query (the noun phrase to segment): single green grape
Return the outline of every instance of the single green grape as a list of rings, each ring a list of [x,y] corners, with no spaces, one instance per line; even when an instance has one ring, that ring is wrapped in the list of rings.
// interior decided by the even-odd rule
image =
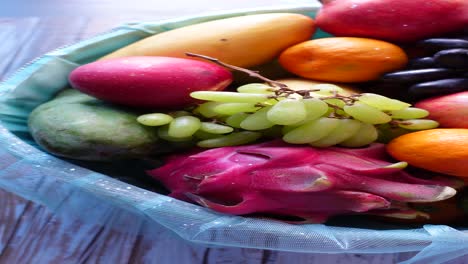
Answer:
[[[318,140],[326,136],[338,126],[339,120],[335,118],[322,117],[318,119],[311,121],[296,128],[288,132],[283,136],[283,140],[288,143],[295,144],[303,144],[313,142]]]
[[[207,118],[212,118],[217,116],[218,114],[218,113],[214,111],[215,107],[221,104],[222,103],[214,102],[206,102],[199,105],[195,108],[193,112],[196,113],[197,113]]]
[[[315,98],[306,98],[308,99],[303,99],[304,106],[306,111],[306,116],[304,120],[304,122],[306,122],[314,120],[324,115],[328,112],[329,106],[323,101],[319,99]]]
[[[267,119],[271,122],[278,125],[290,125],[298,123],[306,119],[307,114],[305,106],[302,100],[292,99],[284,99],[275,104],[271,108],[267,113]]]
[[[214,107],[213,111],[219,114],[224,115],[232,115],[237,113],[246,112],[254,112],[260,109],[255,103],[221,103]]]
[[[390,111],[389,114],[393,119],[415,119],[427,117],[430,113],[428,111],[424,109],[411,107],[408,107],[403,109],[399,110]]]
[[[367,123],[361,123],[361,125],[359,129],[355,134],[355,135],[340,143],[339,144],[340,146],[349,147],[360,147],[365,146],[376,141],[378,137],[378,132],[374,125]]]
[[[191,137],[196,131],[200,129],[201,125],[200,119],[196,117],[192,116],[179,116],[181,117],[176,117],[169,125],[168,131],[168,135],[175,138],[184,138]]]
[[[351,119],[338,119],[339,123],[337,127],[324,137],[316,141],[309,143],[311,146],[318,147],[327,147],[336,145],[342,142],[347,140],[352,137],[357,133],[360,128],[362,123],[359,121]]]
[[[408,103],[394,99],[389,98],[381,95],[370,93],[363,93],[358,97],[358,101],[365,104],[376,108],[380,110],[387,111],[401,110],[410,106]]]
[[[202,100],[219,102],[232,103],[259,103],[265,101],[269,99],[267,94],[242,93],[233,92],[219,91],[197,91],[190,94],[193,98]]]
[[[435,128],[439,126],[439,123],[433,120],[427,119],[409,119],[401,122],[397,122],[399,127],[411,130],[422,130],[431,129]]]
[[[268,120],[267,115],[268,112],[271,108],[271,106],[268,106],[261,109],[254,113],[247,116],[240,124],[240,126],[242,129],[254,131],[257,130],[261,130],[269,128],[275,125],[275,124]]]
[[[343,109],[345,113],[351,116],[355,119],[361,121],[365,123],[374,124],[381,124],[390,122],[393,119],[389,115],[374,107],[360,102],[356,102],[351,105],[344,105]]]
[[[159,126],[169,124],[173,119],[173,117],[169,115],[161,113],[149,113],[151,114],[146,114],[138,116],[137,119],[138,122],[146,126]]]
[[[169,128],[169,125],[159,126],[157,133],[159,138],[160,138],[166,141],[173,142],[187,142],[192,140],[192,138],[191,136],[182,138],[180,137],[177,138],[175,137],[170,136],[168,132]]]
[[[200,130],[208,133],[215,134],[224,134],[231,133],[234,129],[231,127],[214,123],[210,122],[201,122]]]
[[[261,83],[249,83],[251,84],[246,84],[241,86],[237,88],[237,92],[241,93],[268,94],[273,94],[273,90],[274,88],[268,85]]]

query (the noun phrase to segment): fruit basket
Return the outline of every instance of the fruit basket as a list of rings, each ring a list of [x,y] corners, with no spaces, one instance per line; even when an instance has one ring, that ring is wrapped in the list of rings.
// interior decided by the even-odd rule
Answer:
[[[142,188],[111,177],[111,171],[108,175],[90,169],[80,163],[75,163],[52,156],[40,150],[30,137],[27,125],[28,114],[37,106],[49,100],[68,83],[68,74],[79,65],[90,62],[128,44],[153,34],[192,24],[216,19],[255,13],[280,12],[290,12],[303,14],[313,17],[318,7],[296,7],[284,9],[253,10],[184,18],[154,23],[134,23],[125,25],[90,39],[50,52],[30,63],[0,85],[0,118],[2,122],[0,129],[0,187],[46,206],[54,210],[66,204],[66,214],[88,221],[97,220],[89,217],[93,212],[97,213],[102,204],[124,209],[151,220],[163,226],[189,241],[206,245],[242,247],[312,253],[388,253],[422,251],[410,261],[430,260],[438,263],[465,254],[468,249],[468,231],[464,228],[457,228],[441,225],[409,226],[398,226],[350,218],[344,222],[297,225],[266,219],[225,215],[199,206],[174,199],[166,196],[157,189]]]

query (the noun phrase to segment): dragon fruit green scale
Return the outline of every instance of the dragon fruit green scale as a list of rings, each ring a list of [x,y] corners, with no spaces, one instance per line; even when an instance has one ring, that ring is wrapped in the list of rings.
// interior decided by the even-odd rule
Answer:
[[[293,145],[280,141],[272,141],[264,143],[244,146],[225,147],[174,155],[169,158],[164,166],[148,171],[148,174],[158,180],[171,191],[170,196],[179,199],[196,203],[219,212],[238,215],[259,214],[300,217],[305,221],[317,223],[326,221],[329,217],[337,215],[381,211],[392,207],[392,202],[427,202],[443,200],[452,197],[456,192],[451,186],[451,180],[445,178],[421,179],[413,176],[404,171],[405,163],[390,163],[383,144],[375,143],[366,148],[354,149],[337,147],[319,148],[308,146]]]

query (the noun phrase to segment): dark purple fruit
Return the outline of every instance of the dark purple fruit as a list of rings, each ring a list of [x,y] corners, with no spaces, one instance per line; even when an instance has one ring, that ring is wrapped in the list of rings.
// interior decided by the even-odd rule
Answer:
[[[418,69],[431,68],[435,68],[435,63],[433,58],[431,57],[422,57],[424,58],[419,58],[413,59],[408,62],[407,68],[410,69]]]
[[[434,60],[437,65],[441,67],[457,69],[468,69],[468,49],[451,49],[447,50],[443,50],[438,52],[434,55]]]
[[[459,73],[451,69],[439,68],[433,68],[429,69],[423,69],[409,70],[399,71],[388,73],[382,76],[379,80],[386,82],[409,83],[413,83],[430,81],[449,78],[456,77]]]
[[[416,84],[411,86],[408,91],[410,95],[414,98],[423,98],[438,95],[449,94],[468,90],[468,78],[454,78],[450,79],[445,79],[434,81],[427,82]]]
[[[463,48],[467,48],[468,50],[468,40],[461,39],[445,38],[430,38],[432,39],[427,39],[419,42],[418,45],[419,46],[429,51],[436,52],[441,50],[450,49]]]

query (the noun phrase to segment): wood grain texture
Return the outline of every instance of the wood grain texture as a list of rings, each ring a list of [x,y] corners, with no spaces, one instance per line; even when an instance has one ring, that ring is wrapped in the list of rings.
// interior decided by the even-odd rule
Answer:
[[[0,189],[0,204],[2,209],[0,213],[0,263],[32,263],[36,264],[89,263],[123,263],[140,263],[223,264],[240,263],[245,264],[288,264],[292,263],[305,264],[315,263],[358,264],[392,264],[408,259],[416,253],[380,254],[311,254],[240,248],[209,248],[184,241],[164,228],[124,211],[114,211],[121,224],[121,229],[97,223],[85,223],[75,219],[53,214],[46,207],[26,200]],[[445,263],[450,264],[458,264],[467,263],[467,258],[460,258]]]
[[[396,263],[412,257],[415,253],[386,254],[308,254],[237,248],[209,248],[184,241],[164,228],[150,223],[147,219],[142,219],[127,212],[114,212],[122,225],[121,230],[101,224],[82,223],[78,220],[54,214],[47,208],[0,189],[0,263],[32,263],[36,264],[65,263],[168,263],[222,264],[226,263],[267,264],[298,263],[377,264],[387,264]],[[212,1],[199,1],[197,7],[187,8],[188,1],[178,0],[160,9],[153,3],[151,8],[145,8],[141,1],[131,7],[132,0],[120,7],[112,1],[95,2],[90,0],[82,1],[62,1],[63,16],[35,16],[23,17],[21,13],[35,12],[31,8],[38,5],[26,6],[26,10],[20,11],[21,4],[6,1],[7,8],[13,9],[13,17],[0,17],[0,58],[0,80],[21,68],[24,64],[49,51],[94,35],[131,20],[152,20],[173,17],[179,14],[187,15],[203,11],[221,10],[225,8],[242,8],[269,5],[272,1],[224,1],[226,5],[211,5]],[[50,9],[46,12],[61,12],[56,5],[59,1],[45,0],[41,8]],[[447,262],[451,264],[468,263],[467,257]],[[67,12],[79,11],[82,16],[67,17]],[[308,1],[273,1],[280,4],[304,2]],[[100,15],[105,8],[111,15],[104,18]],[[8,2],[14,6],[8,8]]]

